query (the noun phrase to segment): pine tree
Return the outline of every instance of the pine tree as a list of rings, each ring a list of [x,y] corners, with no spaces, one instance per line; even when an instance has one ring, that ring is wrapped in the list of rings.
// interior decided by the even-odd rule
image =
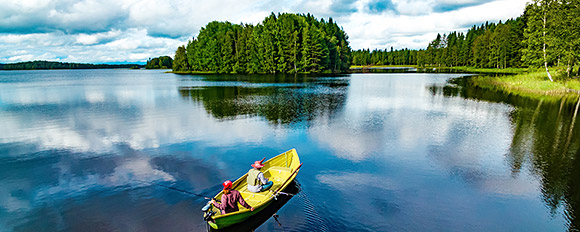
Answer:
[[[273,13],[257,25],[232,24],[228,22],[211,22],[201,29],[197,37],[188,42],[187,47],[183,46],[189,70],[222,73],[291,73],[302,72],[322,72],[326,71],[339,72],[347,71],[351,63],[351,50],[348,44],[348,36],[330,19],[328,23],[323,20],[318,21],[313,15],[285,14],[275,15]]]
[[[175,58],[173,64],[173,71],[186,71],[190,69],[189,66],[187,58],[185,46],[180,46],[176,51],[174,58]]]
[[[186,56],[188,65],[191,70],[202,70],[200,69],[199,60],[197,59],[198,55],[198,52],[196,48],[197,40],[193,39],[189,41],[186,47]]]

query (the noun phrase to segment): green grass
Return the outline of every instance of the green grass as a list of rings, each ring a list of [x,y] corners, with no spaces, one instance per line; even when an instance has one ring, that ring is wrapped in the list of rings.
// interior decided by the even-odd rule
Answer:
[[[350,69],[357,68],[377,68],[394,67],[417,67],[417,65],[354,65],[350,66]]]
[[[443,71],[483,74],[499,74],[495,76],[476,76],[472,78],[472,83],[479,87],[490,89],[499,90],[507,93],[536,98],[547,99],[575,98],[578,99],[580,92],[580,78],[567,78],[564,73],[563,68],[552,68],[551,73],[556,81],[552,82],[548,79],[546,72],[541,69],[515,68],[500,69],[492,68],[480,68],[463,66],[455,67],[448,67],[430,66],[422,68],[429,69],[437,69]],[[403,67],[418,67],[415,65],[371,65],[367,66],[351,66],[351,68]]]
[[[215,72],[201,71],[167,71],[165,73],[183,74],[216,74]]]
[[[524,72],[528,70],[524,68],[508,68],[504,69],[488,68],[480,68],[464,66],[459,66],[457,67],[443,67],[446,69],[456,70],[465,72],[476,73],[493,73],[512,74],[516,74]]]
[[[565,97],[578,98],[580,94],[580,83],[579,79],[573,79],[561,78],[560,80],[552,82],[547,78],[547,74],[542,71],[534,71],[527,73],[522,73],[515,75],[489,76],[479,76],[472,78],[473,84],[479,87],[500,90],[508,93],[535,98],[548,99],[559,99]]]
[[[528,70],[524,68],[509,68],[505,69],[487,68],[479,68],[464,66],[451,67],[441,66],[433,66],[419,67],[416,65],[352,65],[349,69],[362,68],[374,68],[397,67],[412,67],[416,68],[435,69],[443,70],[456,71],[468,73],[481,73],[486,74],[484,73],[503,74],[513,74],[522,73]]]

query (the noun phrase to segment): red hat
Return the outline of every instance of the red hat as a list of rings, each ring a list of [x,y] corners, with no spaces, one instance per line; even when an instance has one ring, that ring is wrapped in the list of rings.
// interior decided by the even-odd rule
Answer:
[[[254,164],[251,165],[252,167],[260,169],[260,168],[264,167],[264,163],[263,165],[262,163],[265,158],[259,161],[255,161]]]
[[[232,182],[229,180],[226,181],[222,183],[224,184],[222,184],[224,188],[224,190],[227,189],[231,189],[232,187]]]

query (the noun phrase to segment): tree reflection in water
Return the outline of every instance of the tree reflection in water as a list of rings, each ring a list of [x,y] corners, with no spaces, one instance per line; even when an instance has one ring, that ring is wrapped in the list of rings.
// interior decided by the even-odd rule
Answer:
[[[450,80],[450,85],[429,87],[430,92],[434,95],[442,95],[448,97],[459,97],[475,100],[509,104],[515,107],[510,116],[513,130],[513,135],[510,149],[506,155],[506,161],[510,164],[512,176],[517,176],[523,168],[529,166],[532,174],[538,177],[542,184],[541,189],[543,201],[554,215],[559,207],[565,207],[565,215],[568,221],[569,231],[576,231],[580,229],[580,182],[577,178],[580,174],[580,139],[579,141],[580,126],[577,119],[580,106],[580,99],[575,98],[565,98],[558,100],[537,100],[506,93],[482,89],[472,86],[468,77]]]
[[[201,87],[193,86],[183,86],[179,88],[179,92],[182,97],[192,99],[203,103],[205,110],[214,117],[218,119],[233,119],[239,116],[260,116],[274,124],[285,124],[307,122],[319,117],[331,117],[344,106],[346,97],[346,90],[348,86],[348,80],[334,80],[326,82],[324,78],[310,78],[306,77],[290,78],[275,78],[271,79],[267,76],[256,86],[205,86]],[[225,80],[216,77],[220,82]]]

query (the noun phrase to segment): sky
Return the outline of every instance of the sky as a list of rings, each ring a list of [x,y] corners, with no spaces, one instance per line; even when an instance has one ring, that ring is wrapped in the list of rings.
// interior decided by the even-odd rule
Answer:
[[[201,28],[211,21],[227,21],[238,24],[243,23],[258,24],[271,13],[310,13],[319,19],[332,17],[344,30],[349,37],[350,46],[354,49],[368,48],[372,49],[418,49],[425,48],[439,33],[443,34],[453,31],[464,32],[474,25],[480,25],[486,21],[496,22],[518,17],[522,14],[527,0],[315,0],[311,1],[303,0],[214,0],[208,1],[186,0],[2,0],[0,11],[0,63],[13,63],[25,61],[40,60],[87,63],[144,63],[150,58],[167,55],[173,57],[178,46],[183,45],[196,36]]]

